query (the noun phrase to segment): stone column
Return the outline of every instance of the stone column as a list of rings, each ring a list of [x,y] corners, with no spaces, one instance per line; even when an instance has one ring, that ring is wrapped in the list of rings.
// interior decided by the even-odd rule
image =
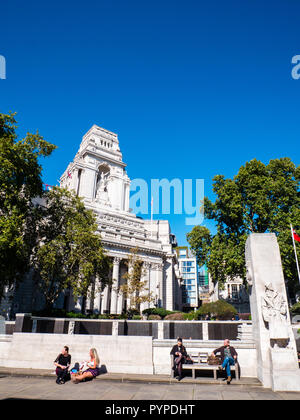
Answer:
[[[129,295],[130,294],[127,294],[126,301],[127,303],[126,304],[127,312],[130,308],[130,304],[131,298]],[[131,273],[133,269],[132,265],[128,263],[128,274],[130,274]],[[128,283],[128,279],[126,279],[127,285]]]
[[[124,211],[128,211],[129,209],[129,187],[130,187],[129,183],[125,183],[124,188],[124,195],[125,193],[124,202]]]
[[[101,314],[103,314],[108,313],[109,309],[109,294],[110,296],[109,289],[109,288],[110,287],[106,286],[103,292],[103,295],[101,309]]]
[[[142,281],[146,282],[145,287],[145,288],[149,289],[146,291],[142,291],[143,295],[149,295],[151,291],[150,286],[150,275],[151,263],[144,261],[143,264],[142,270],[143,274]],[[148,302],[143,302],[140,306],[140,308],[141,312],[146,309],[150,307],[150,303]]]
[[[156,302],[158,307],[163,307],[163,263],[158,263],[156,266],[156,288],[157,298],[157,302]]]
[[[174,310],[174,282],[173,275],[174,277],[173,268],[173,262],[172,258],[167,258],[165,263],[166,267],[165,274],[166,272],[166,309],[172,311]]]
[[[94,196],[94,188],[95,178],[97,175],[97,171],[94,169],[87,167],[86,167],[84,171],[81,175],[81,179],[80,196],[82,196],[90,200],[93,200]]]
[[[250,286],[250,302],[253,327],[253,338],[255,342],[257,351],[257,375],[264,387],[270,388],[274,391],[300,391],[300,374],[297,357],[296,344],[290,321],[285,284],[282,268],[280,252],[276,237],[274,233],[254,233],[247,238],[245,253],[247,272],[247,280]]]
[[[98,278],[96,278],[95,285],[95,291],[94,302],[93,307],[94,313],[100,313],[101,309],[101,298],[102,298],[100,290],[100,282]]]
[[[124,297],[122,292],[120,292],[118,293],[117,306],[117,314],[121,314],[123,309],[123,301]]]
[[[121,259],[119,257],[115,257],[113,261],[113,272],[112,277],[113,281],[111,293],[111,304],[110,313],[115,314],[117,314],[118,304],[117,306],[118,301],[118,297],[119,279],[119,271],[120,263]]]

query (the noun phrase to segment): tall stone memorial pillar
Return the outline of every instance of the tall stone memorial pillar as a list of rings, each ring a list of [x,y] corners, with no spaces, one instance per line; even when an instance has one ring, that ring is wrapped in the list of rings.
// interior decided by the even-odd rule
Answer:
[[[250,303],[253,328],[253,337],[256,343],[257,357],[257,375],[264,387],[271,388],[275,391],[300,391],[300,371],[298,365],[297,353],[295,340],[291,326],[279,247],[274,233],[254,233],[249,236],[246,243],[245,251],[247,274],[247,280],[250,287]]]

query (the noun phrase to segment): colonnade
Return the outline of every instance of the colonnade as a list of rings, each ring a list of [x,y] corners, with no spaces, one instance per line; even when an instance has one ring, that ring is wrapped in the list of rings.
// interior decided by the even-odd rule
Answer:
[[[89,300],[87,302],[86,308],[92,307],[94,312],[97,312],[103,314],[120,314],[125,310],[129,309],[130,305],[130,297],[126,298],[119,287],[127,281],[124,276],[131,268],[128,263],[128,257],[117,256],[113,256],[111,277],[112,283],[111,285],[107,285],[101,293],[96,293],[93,302]],[[146,260],[142,262],[142,272],[141,281],[145,281],[145,287],[148,291],[142,291],[142,294],[151,293],[154,300],[151,302],[145,302],[140,305],[140,310],[155,306],[162,307],[164,303],[165,286],[164,285],[163,262],[161,261],[154,262]]]

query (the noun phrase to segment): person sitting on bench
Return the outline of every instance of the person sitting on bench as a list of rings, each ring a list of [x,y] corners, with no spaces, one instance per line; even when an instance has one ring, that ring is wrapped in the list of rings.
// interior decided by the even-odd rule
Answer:
[[[174,345],[170,353],[170,354],[174,356],[174,364],[173,369],[178,371],[178,376],[177,378],[179,382],[182,378],[182,364],[185,363],[186,357],[187,357],[187,353],[185,348],[182,343],[182,339],[178,337],[177,344],[178,345]]]
[[[222,366],[220,366],[221,371],[222,370],[226,370],[227,376],[227,384],[229,385],[231,381],[231,372],[230,367],[231,365],[235,365],[235,363],[237,359],[237,353],[234,347],[230,346],[230,342],[228,338],[224,340],[224,345],[217,349],[212,352],[212,356],[214,356],[218,353],[220,353],[221,357]]]

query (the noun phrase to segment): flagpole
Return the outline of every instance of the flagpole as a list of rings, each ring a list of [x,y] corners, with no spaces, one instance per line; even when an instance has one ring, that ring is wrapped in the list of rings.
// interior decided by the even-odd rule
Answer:
[[[151,204],[151,239],[153,236],[153,197],[152,195]]]
[[[291,228],[291,232],[293,243],[294,250],[296,262],[297,268],[298,276],[299,284],[300,282],[300,273],[298,259],[296,249],[294,237],[293,232],[292,224],[290,224]]]

